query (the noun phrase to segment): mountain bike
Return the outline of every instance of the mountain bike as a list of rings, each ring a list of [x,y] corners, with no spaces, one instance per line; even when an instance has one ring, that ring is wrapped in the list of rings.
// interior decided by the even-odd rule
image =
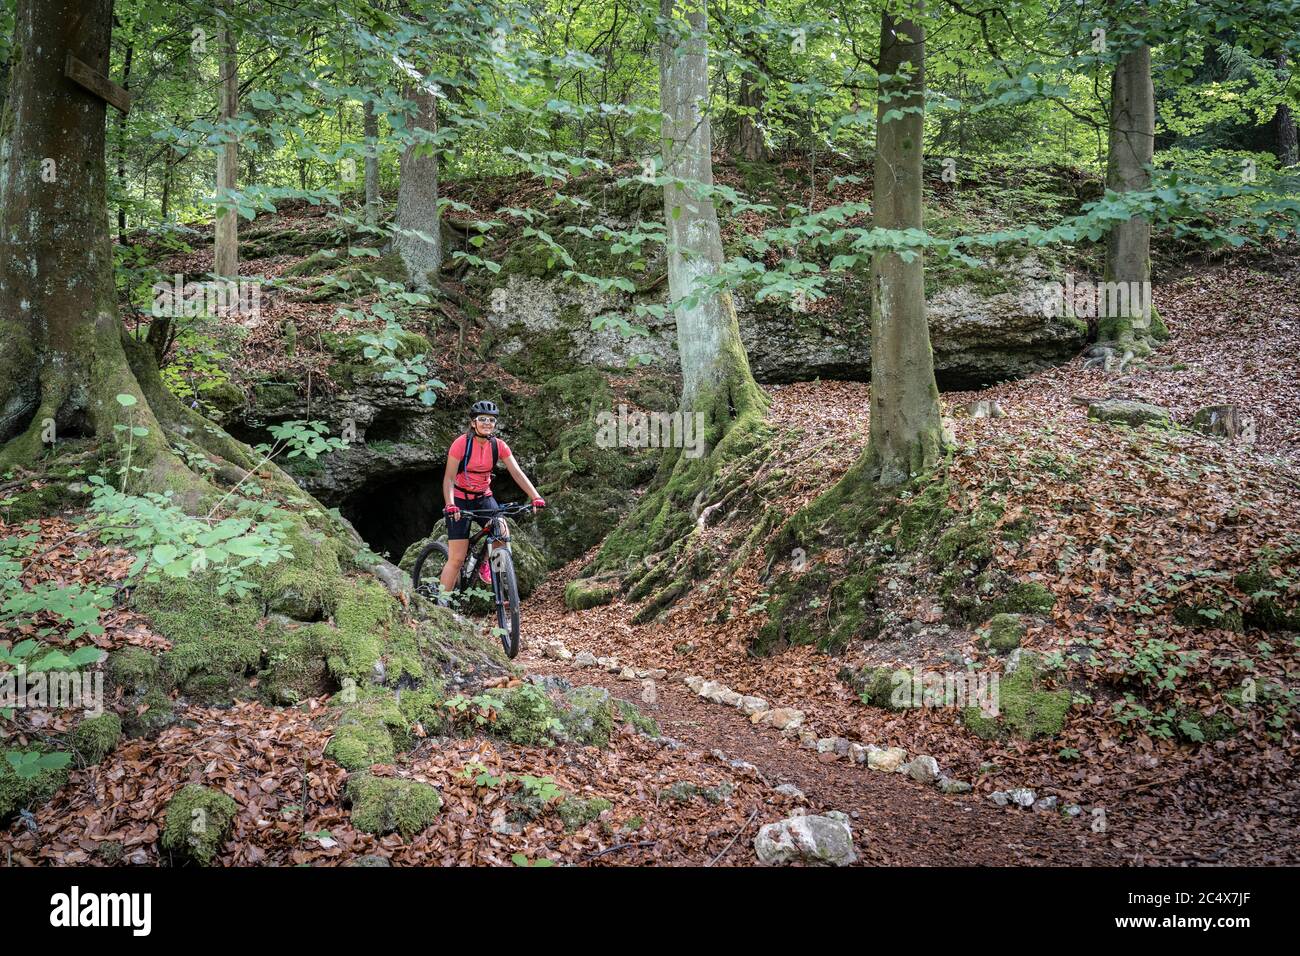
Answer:
[[[481,562],[487,559],[493,601],[496,613],[497,627],[506,655],[513,660],[520,650],[520,603],[516,576],[509,544],[494,548],[498,542],[508,542],[506,517],[517,517],[533,512],[532,504],[510,504],[494,509],[461,509],[463,515],[482,522],[482,526],[469,538],[466,558],[452,593],[452,599],[459,604],[471,597]],[[413,565],[412,578],[415,591],[431,600],[438,599],[440,574],[449,559],[448,547],[444,541],[433,541],[423,548]]]

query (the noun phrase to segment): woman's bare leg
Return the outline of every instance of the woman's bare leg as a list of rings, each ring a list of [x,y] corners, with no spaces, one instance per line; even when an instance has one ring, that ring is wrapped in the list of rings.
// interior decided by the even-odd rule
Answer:
[[[466,557],[468,549],[468,540],[448,540],[449,558],[440,575],[441,592],[448,593],[453,591]]]

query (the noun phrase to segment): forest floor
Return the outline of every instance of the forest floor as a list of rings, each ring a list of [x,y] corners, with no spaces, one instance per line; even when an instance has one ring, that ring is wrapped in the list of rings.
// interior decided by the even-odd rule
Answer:
[[[1265,714],[1234,714],[1240,732],[1195,744],[1115,719],[1113,706],[1126,684],[1146,680],[1118,663],[1093,671],[1115,682],[1075,705],[1063,732],[1052,740],[981,740],[942,707],[895,712],[867,705],[838,677],[845,664],[942,663],[955,653],[979,656],[975,629],[937,626],[942,614],[918,579],[883,583],[912,627],[827,655],[805,645],[754,658],[750,640],[766,619],[762,549],[732,577],[697,587],[660,620],[633,625],[635,606],[620,601],[576,613],[564,608],[564,585],[582,572],[580,560],[558,571],[525,603],[520,673],[606,687],[659,723],[659,740],[619,724],[608,747],[526,747],[481,734],[428,737],[391,767],[375,770],[435,784],[445,801],[438,822],[410,840],[370,836],[352,827],[342,791],[347,772],[322,756],[332,726],[324,697],[290,709],[245,702],[227,709],[192,707],[158,737],[127,740],[98,765],[78,768],[51,801],[0,832],[5,863],[166,863],[158,840],[167,801],[183,783],[200,782],[225,790],[240,807],[220,864],[333,864],[372,853],[398,864],[511,863],[753,865],[757,828],[803,810],[847,813],[862,864],[1294,864],[1300,861],[1300,798],[1294,716],[1270,725]],[[945,394],[949,410],[975,399],[997,400],[1006,418],[953,420],[959,446],[950,478],[975,496],[993,479],[1005,493],[1008,514],[1032,516],[1034,532],[1024,541],[999,543],[993,561],[1009,573],[1045,584],[1058,599],[1053,611],[1032,624],[1022,644],[1046,653],[1087,633],[1097,651],[1130,651],[1151,635],[1204,651],[1204,681],[1189,681],[1188,702],[1213,717],[1239,672],[1208,661],[1233,661],[1293,692],[1298,665],[1295,634],[1176,625],[1171,595],[1155,591],[1172,580],[1180,598],[1204,597],[1202,575],[1177,576],[1180,561],[1220,582],[1252,567],[1260,549],[1300,535],[1300,311],[1292,295],[1298,277],[1223,268],[1157,289],[1157,303],[1175,335],[1147,363],[1119,376],[1084,368],[1082,361],[977,393]],[[867,385],[818,381],[771,388],[773,425],[803,432],[789,489],[774,505],[791,514],[844,473],[866,441]],[[1167,408],[1184,425],[1201,406],[1234,403],[1256,417],[1258,439],[1250,447],[1180,429],[1156,433],[1099,424],[1072,397],[1140,397]],[[125,577],[130,558],[111,548],[73,547],[66,516],[43,519],[38,532],[51,549],[32,574],[48,580],[112,583]],[[833,737],[934,756],[945,775],[974,785],[970,793],[949,795],[900,773],[879,772],[808,743]],[[738,710],[702,699],[683,682],[696,675],[804,712],[804,738],[757,725]],[[524,777],[546,777],[571,795],[610,802],[599,818],[567,825],[554,814],[520,817],[517,800]],[[103,648],[161,642],[138,613],[115,607],[103,617]],[[996,805],[989,794],[1021,786],[1060,800],[1056,811]],[[1079,563],[1101,541],[1117,559],[1099,570]],[[622,679],[622,668],[664,671],[648,695],[644,677]],[[577,666],[583,652],[617,659],[618,667]],[[28,730],[36,735],[67,730],[59,716]],[[742,612],[718,621],[722,595]],[[1085,686],[1077,666],[1060,679]],[[574,657],[557,660],[557,641]]]

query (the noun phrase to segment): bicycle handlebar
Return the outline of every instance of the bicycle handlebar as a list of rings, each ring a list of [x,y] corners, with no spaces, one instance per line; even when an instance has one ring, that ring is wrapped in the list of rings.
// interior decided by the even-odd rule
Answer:
[[[535,510],[530,503],[515,503],[501,506],[496,509],[474,509],[460,508],[461,515],[470,517],[488,519],[497,517],[514,516],[531,513]]]

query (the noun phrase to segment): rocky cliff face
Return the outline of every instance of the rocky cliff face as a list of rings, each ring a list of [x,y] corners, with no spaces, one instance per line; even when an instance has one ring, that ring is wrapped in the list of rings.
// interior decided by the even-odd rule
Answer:
[[[634,311],[636,305],[662,304],[662,287],[647,293],[605,293],[552,278],[516,274],[498,278],[497,308],[485,313],[496,333],[493,346],[514,372],[538,375],[546,365],[555,370],[588,367],[626,368],[630,363],[646,362],[672,373],[678,369],[673,318],[638,317]],[[941,388],[973,388],[1023,376],[1073,358],[1085,346],[1086,326],[1073,319],[1045,317],[1041,308],[1043,284],[1061,279],[1030,256],[1002,268],[1000,289],[982,291],[967,285],[942,287],[930,294],[927,303],[937,376]],[[870,380],[870,302],[866,288],[850,287],[800,313],[783,304],[760,303],[740,293],[735,298],[742,335],[755,376],[762,383],[785,383],[815,379]],[[649,334],[628,336],[618,330],[622,324],[642,325]],[[604,318],[601,328],[593,331],[592,322]]]

